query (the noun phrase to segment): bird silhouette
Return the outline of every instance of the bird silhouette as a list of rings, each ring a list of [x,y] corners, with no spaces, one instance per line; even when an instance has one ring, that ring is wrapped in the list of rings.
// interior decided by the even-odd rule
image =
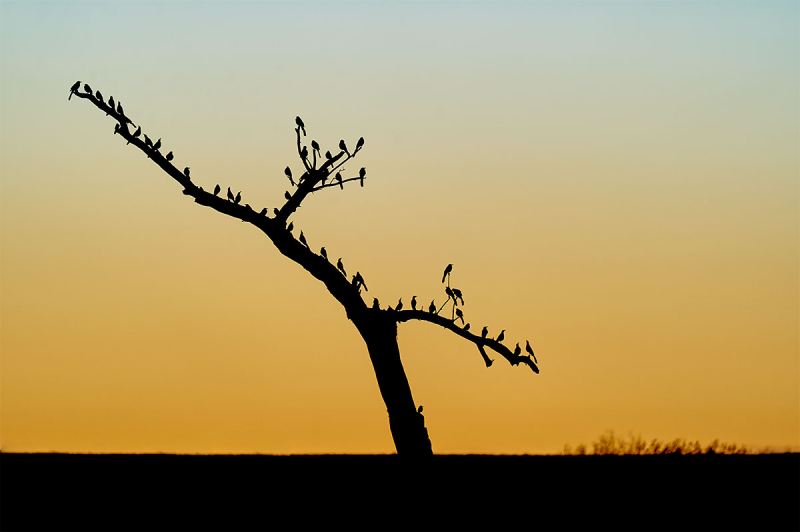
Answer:
[[[167,161],[172,161],[172,160],[174,157],[172,151],[170,151],[165,157]]]
[[[448,297],[448,299],[455,299],[452,289],[448,286],[445,289],[446,294]]]
[[[309,247],[303,232],[301,230],[301,233],[299,237],[299,241],[308,248],[310,249],[310,247]]]
[[[138,138],[141,134],[141,127],[139,126],[132,135],[133,137],[134,138]],[[127,144],[131,143],[130,142],[129,140]]]
[[[153,144],[151,140],[148,136],[147,134],[144,135],[145,139],[145,142],[146,146],[151,147],[152,147]]]
[[[312,140],[311,145],[313,150],[317,151],[318,152],[320,151],[320,147],[316,140]]]
[[[456,319],[456,320],[459,319],[462,321],[462,325],[464,322],[463,313],[461,309],[457,308],[455,309]]]
[[[331,160],[333,157],[330,151],[326,151],[325,156],[325,157],[327,160]]]
[[[295,120],[297,126],[301,129],[304,136],[306,135],[306,131],[304,126],[304,122],[302,120],[298,115]]]
[[[422,414],[423,410],[423,406],[421,405],[420,405],[417,410],[417,413]]]
[[[372,308],[375,309],[379,309],[380,307],[379,301],[378,298],[374,298]]]
[[[234,200],[234,196],[229,186],[227,189],[227,198],[229,201],[233,201]]]
[[[323,256],[326,260],[327,262],[328,258],[327,252],[325,248],[326,247],[322,247],[320,251],[322,258]]]
[[[526,352],[532,356],[534,360],[534,362],[538,364],[538,362],[530,344],[528,340],[526,340]]]
[[[364,138],[362,137],[360,137],[357,142],[356,149],[356,151],[358,151],[363,147],[364,143]]]
[[[102,103],[105,103],[102,95],[100,91],[98,90],[95,92],[95,96],[98,101]]]
[[[285,191],[284,197],[286,198],[284,199],[290,200],[291,198],[291,194],[287,191]]]
[[[291,233],[294,227],[293,222],[290,222],[288,226],[287,227],[287,231]]]
[[[366,286],[365,281],[363,277],[360,273],[361,272],[357,272],[355,276],[355,281],[356,279],[357,284],[364,287],[365,291],[368,291],[368,287]]]
[[[123,122],[133,124],[132,120],[129,119],[131,118],[126,117],[121,102],[117,102],[116,110],[118,114],[123,120]]]
[[[190,175],[190,169],[189,167],[185,167],[183,171],[184,175],[188,178]]]
[[[302,159],[304,160],[308,158],[308,150],[306,146],[303,146],[303,147],[300,154]]]
[[[263,208],[260,212],[259,214],[266,217],[268,210],[267,208]]]
[[[400,298],[396,307],[395,310],[398,311],[402,310],[403,307],[402,298]]]
[[[459,300],[460,300],[462,306],[464,303],[463,296],[461,290],[456,288],[452,289],[453,296]]]
[[[412,296],[411,304],[412,310],[416,310],[417,306],[417,303],[416,296]]]
[[[338,144],[339,149],[343,151],[349,156],[350,154],[347,148],[344,140],[340,140],[339,145]]]
[[[442,283],[446,282],[445,281],[449,276],[452,271],[453,267],[453,265],[452,264],[448,264],[445,269],[443,275],[442,279]]]
[[[115,102],[113,96],[114,95],[110,95],[108,101],[109,107],[113,110],[115,110]]]
[[[364,185],[364,181],[366,174],[366,169],[363,167],[362,167],[359,172],[360,184],[362,188]]]
[[[237,192],[237,193],[234,199],[234,203],[239,204],[241,200],[241,192]]]
[[[469,331],[470,327],[471,327],[470,323],[466,323],[464,326],[464,331]]]
[[[337,268],[342,272],[345,277],[347,277],[347,275],[341,258],[339,258],[337,262]]]
[[[153,148],[155,151],[159,150],[161,146],[161,140],[160,138],[154,143]]]
[[[84,86],[84,91],[90,95],[94,94],[91,88],[88,84],[89,83],[85,83]]]
[[[519,343],[517,343],[514,350],[514,354],[515,356],[519,356],[521,353],[521,349]]]
[[[221,188],[219,184],[216,184],[215,189],[214,187],[214,192],[213,192],[215,196],[217,196],[221,190]]]
[[[429,312],[431,313],[435,313],[436,311],[436,307],[434,301],[432,300],[428,308]]]
[[[488,327],[486,326],[484,326],[482,330],[481,335],[482,338],[486,338],[488,334]]]
[[[295,182],[293,181],[292,174],[290,167],[287,166],[284,171],[292,186],[295,186]]]
[[[504,333],[505,329],[504,328],[498,336],[496,340],[498,342],[502,342],[505,336],[504,337]]]
[[[81,81],[77,81],[71,86],[68,98],[68,100],[71,100],[71,96],[80,88]]]
[[[343,190],[343,186],[342,177],[340,173],[338,171],[335,176],[335,178],[339,185],[342,190]]]

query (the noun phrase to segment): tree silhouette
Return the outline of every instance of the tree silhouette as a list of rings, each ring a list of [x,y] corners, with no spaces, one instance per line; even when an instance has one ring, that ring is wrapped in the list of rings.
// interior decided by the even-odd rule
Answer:
[[[306,143],[306,127],[301,118],[296,118],[296,148],[304,169],[296,180],[289,166],[283,171],[293,192],[285,192],[285,202],[278,208],[257,210],[241,202],[241,191],[234,195],[228,186],[226,198],[219,196],[221,188],[218,183],[211,194],[191,181],[189,166],[181,170],[173,164],[173,152],[161,155],[161,138],[154,143],[126,114],[120,102],[105,101],[99,91],[93,92],[87,83],[82,92],[78,81],[70,88],[69,97],[75,96],[87,100],[116,121],[114,132],[136,147],[183,187],[183,194],[192,197],[196,203],[251,224],[263,232],[281,253],[302,267],[312,276],[323,283],[332,296],[344,307],[347,316],[365,341],[382,397],[387,408],[391,433],[398,454],[406,456],[424,456],[433,454],[421,407],[416,407],[401,360],[397,339],[397,327],[399,323],[415,320],[433,323],[473,343],[477,348],[487,368],[494,362],[487,354],[487,348],[493,350],[513,365],[526,364],[534,373],[540,373],[531,348],[523,356],[518,344],[514,353],[503,344],[503,333],[495,339],[488,336],[488,328],[484,326],[479,336],[470,331],[470,324],[464,321],[463,312],[464,298],[461,290],[451,286],[452,264],[446,266],[442,278],[446,299],[438,306],[432,301],[427,310],[417,307],[416,295],[411,300],[411,308],[403,310],[402,297],[394,307],[381,308],[377,297],[369,307],[362,298],[361,289],[368,290],[364,277],[358,270],[349,279],[342,258],[331,264],[324,246],[317,255],[310,247],[302,230],[297,240],[292,233],[293,223],[288,220],[310,194],[357,183],[363,188],[366,178],[366,169],[362,167],[356,176],[346,177],[341,175],[342,165],[354,159],[364,146],[364,138],[359,138],[352,152],[342,139],[335,154],[328,151],[323,156],[318,142],[311,140],[311,151]],[[129,126],[136,128],[132,133]]]

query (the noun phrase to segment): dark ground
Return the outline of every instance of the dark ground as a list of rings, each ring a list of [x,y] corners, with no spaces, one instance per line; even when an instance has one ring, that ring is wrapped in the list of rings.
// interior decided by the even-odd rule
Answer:
[[[437,456],[425,465],[408,463],[395,456],[217,456],[4,454],[0,456],[0,527],[4,530],[42,529],[51,530],[193,530],[210,529],[415,530],[796,530],[800,529],[800,455],[600,457],[582,456]]]

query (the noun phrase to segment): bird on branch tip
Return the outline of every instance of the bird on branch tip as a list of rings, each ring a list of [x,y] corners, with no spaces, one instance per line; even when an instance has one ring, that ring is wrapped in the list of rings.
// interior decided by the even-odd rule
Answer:
[[[460,319],[462,321],[462,325],[464,323],[463,314],[462,310],[458,308],[455,311],[456,316],[456,320]]]
[[[304,126],[304,122],[302,120],[298,115],[295,120],[296,124],[302,131],[304,136],[306,135],[306,131]]]
[[[327,251],[326,251],[325,247],[322,247],[320,251],[321,256],[327,261],[328,259]]]
[[[534,362],[538,364],[538,362],[530,344],[528,340],[526,340],[526,352],[532,356],[534,361]]]
[[[188,178],[190,175],[190,169],[189,167],[185,167],[183,171],[183,174]]]
[[[308,248],[310,248],[309,247],[303,232],[301,230],[301,233],[299,237],[299,241],[305,246]]]
[[[92,89],[91,88],[88,84],[89,83],[84,83],[84,90],[87,94],[92,95],[93,93]]]
[[[156,151],[160,149],[161,145],[161,139],[159,138],[155,143],[153,146],[153,149],[156,150]]]
[[[505,329],[503,329],[496,339],[497,342],[502,343],[505,337],[505,334],[504,336]]]
[[[165,157],[167,161],[172,161],[173,157],[174,159],[173,153],[171,150]]]
[[[432,313],[436,313],[436,307],[434,301],[435,300],[432,300],[428,308],[429,312]]]
[[[514,350],[514,354],[515,356],[519,356],[521,353],[521,349],[519,343],[517,343]]]
[[[227,189],[227,198],[229,201],[233,201],[234,200],[234,196],[229,186]]]
[[[484,326],[482,330],[481,335],[482,338],[486,338],[488,334],[488,327],[486,326]]]
[[[451,273],[453,269],[453,265],[452,264],[448,264],[445,269],[443,275],[442,279],[442,283],[445,283],[445,281],[449,276]]]
[[[81,81],[77,81],[71,86],[68,98],[68,100],[71,100],[71,96],[80,88]]]
[[[217,196],[221,190],[221,188],[219,184],[216,184],[216,185],[213,192],[214,196]]]
[[[358,151],[363,147],[364,143],[364,138],[362,137],[360,137],[357,142],[356,149],[356,151]]]
[[[317,151],[318,152],[320,151],[320,147],[316,140],[312,140],[311,145],[313,150]]]
[[[396,307],[395,310],[398,311],[402,310],[403,306],[402,298],[400,298]]]
[[[241,200],[241,192],[237,192],[235,199],[234,197],[234,202],[235,204],[239,204]]]
[[[347,277],[347,275],[341,258],[339,258],[337,262],[337,268],[342,272],[345,277]]]
[[[338,144],[339,149],[343,151],[349,156],[350,154],[347,148],[344,140],[340,140],[339,145]]]
[[[411,304],[412,310],[416,310],[417,306],[417,301],[416,296],[412,296]]]

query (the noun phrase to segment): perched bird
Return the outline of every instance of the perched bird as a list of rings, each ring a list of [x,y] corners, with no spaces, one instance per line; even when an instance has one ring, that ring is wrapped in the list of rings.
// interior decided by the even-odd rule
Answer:
[[[448,297],[448,299],[455,299],[452,289],[448,286],[445,289],[446,294]]]
[[[109,95],[108,104],[109,102],[109,107],[113,110],[115,110],[115,102],[113,96],[114,95],[110,96]]]
[[[368,289],[365,283],[365,281],[363,277],[360,273],[361,272],[357,272],[354,278],[355,281],[357,286],[362,286],[367,291],[369,290]]]
[[[285,174],[290,181],[290,183],[293,185],[291,186],[295,186],[295,183],[292,178],[292,173],[290,167],[287,166],[285,169]]]
[[[451,273],[453,268],[453,264],[448,264],[445,269],[443,275],[442,279],[442,283],[444,283]]]
[[[337,268],[343,273],[346,278],[347,276],[347,275],[341,258],[339,258],[337,262]]]
[[[217,196],[221,190],[221,188],[219,184],[216,184],[216,185],[213,192],[214,195]]]
[[[378,298],[374,298],[372,308],[375,309],[379,309],[380,307]]]
[[[131,118],[126,117],[121,102],[117,102],[116,110],[118,114],[119,115],[123,118],[123,122],[133,124],[132,120],[129,119]]]
[[[148,136],[147,134],[144,135],[145,139],[145,142],[146,146],[151,147],[152,147],[153,144],[151,140]]]
[[[308,248],[309,247],[303,232],[301,230],[301,233],[299,237],[299,241]]]
[[[340,173],[338,171],[335,176],[335,178],[337,181],[341,189],[343,190],[343,186],[342,177]]]
[[[234,196],[229,186],[227,189],[227,198],[229,201],[233,201],[234,200]]]
[[[416,310],[417,306],[417,303],[416,296],[412,296],[411,304],[412,310]]]
[[[464,322],[462,310],[458,308],[455,309],[456,320],[461,319],[463,325]]]
[[[156,151],[160,149],[161,145],[161,139],[159,138],[155,143],[153,146],[153,149],[156,150]]]
[[[308,150],[306,146],[303,146],[302,150],[301,151],[301,158],[305,160],[306,159],[308,158]]]
[[[291,194],[287,191],[285,191],[284,197],[286,198],[284,199],[290,200],[291,198]]]
[[[402,298],[400,298],[396,307],[395,310],[398,311],[402,310],[403,307]]]
[[[526,340],[526,352],[532,356],[534,360],[534,362],[538,364],[538,362],[530,344],[528,340]]]
[[[170,151],[165,157],[167,161],[172,161],[172,160],[174,157],[172,151]]]
[[[434,301],[432,300],[428,308],[429,312],[431,313],[435,313],[436,311],[436,307]]]
[[[328,260],[328,256],[325,247],[322,247],[320,251],[321,256],[326,259],[326,261]]]
[[[366,174],[366,170],[363,166],[359,171],[360,185],[362,188],[364,185],[364,181]]]
[[[92,95],[93,93],[93,92],[90,86],[86,83],[84,85],[84,90],[87,94]]]
[[[71,86],[70,91],[68,98],[68,100],[71,100],[71,96],[80,88],[81,81],[77,81]]]
[[[137,128],[133,134],[131,135],[135,138],[138,138],[141,134],[141,127],[137,127]],[[131,141],[128,141],[128,145],[130,142]]]
[[[303,121],[302,120],[298,115],[295,120],[296,124],[302,131],[304,136],[306,135],[306,132]]]
[[[423,406],[421,405],[420,405],[417,410],[417,413],[422,414],[423,410]]]
[[[514,354],[515,356],[519,356],[521,353],[521,349],[519,343],[517,343],[514,350]]]
[[[318,152],[320,151],[320,147],[318,143],[314,140],[312,140],[311,145],[313,150],[314,150]]]
[[[326,151],[325,156],[327,160],[329,160],[333,157],[330,151]]]
[[[292,232],[294,226],[292,221],[291,221],[287,227],[288,232]]]
[[[263,208],[260,212],[259,214],[266,217],[268,210],[267,208]]]
[[[504,333],[505,329],[504,328],[498,336],[496,340],[498,342],[502,342],[504,338]]]
[[[120,126],[118,122],[116,125],[115,123],[114,132],[116,134],[118,134],[120,130]]]
[[[464,326],[464,331],[468,331],[469,330],[471,326],[470,323],[466,323]]]
[[[460,289],[454,288],[452,290],[454,297],[461,301],[461,305],[464,305],[464,302],[462,293]]]
[[[338,144],[339,149],[343,151],[349,156],[350,154],[347,148],[344,140],[340,140],[339,145]]]
[[[241,192],[237,192],[236,197],[235,195],[234,202],[235,204],[239,204],[241,200]]]
[[[190,175],[190,169],[189,167],[185,167],[183,171],[184,175],[188,178]]]
[[[100,91],[98,89],[95,93],[95,95],[96,99],[102,103],[105,103],[102,95]]]
[[[482,338],[486,338],[488,334],[488,327],[486,326],[484,326],[482,330],[481,335]]]
[[[357,142],[356,149],[356,151],[358,151],[363,147],[364,143],[364,138],[362,137],[360,137]]]

